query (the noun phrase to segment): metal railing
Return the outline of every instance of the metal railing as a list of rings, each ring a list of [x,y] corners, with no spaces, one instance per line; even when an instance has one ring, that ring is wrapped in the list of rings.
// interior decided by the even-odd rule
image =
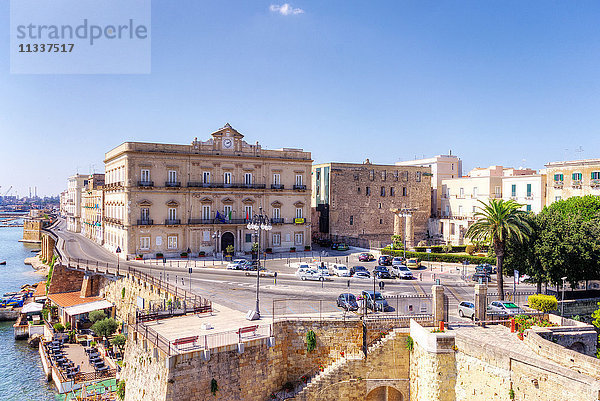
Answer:
[[[154,186],[154,182],[152,181],[138,181],[138,186],[141,187],[152,187]]]
[[[181,224],[181,220],[179,219],[165,219],[165,225],[179,225]]]
[[[174,188],[181,187],[181,182],[167,181],[165,183],[165,187],[170,188]]]
[[[284,189],[284,185],[282,184],[271,184],[271,189]]]
[[[139,219],[141,220],[137,220],[137,225],[153,225],[154,223],[152,219]]]
[[[305,185],[293,185],[293,189],[296,190],[306,190],[307,188],[307,186]]]

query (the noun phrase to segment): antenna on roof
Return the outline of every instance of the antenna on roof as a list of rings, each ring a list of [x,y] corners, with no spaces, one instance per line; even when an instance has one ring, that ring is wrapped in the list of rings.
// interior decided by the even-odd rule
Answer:
[[[450,148],[449,153],[450,157],[452,155],[452,151]]]

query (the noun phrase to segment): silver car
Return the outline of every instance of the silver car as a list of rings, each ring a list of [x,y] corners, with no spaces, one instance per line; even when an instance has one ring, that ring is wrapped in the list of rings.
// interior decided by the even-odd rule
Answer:
[[[512,302],[508,301],[494,301],[489,304],[487,309],[488,313],[502,315],[516,315],[524,313],[523,309],[522,309]]]
[[[474,319],[475,311],[475,307],[474,303],[466,301],[464,301],[459,303],[458,308],[458,313],[460,317],[466,317],[472,319]]]

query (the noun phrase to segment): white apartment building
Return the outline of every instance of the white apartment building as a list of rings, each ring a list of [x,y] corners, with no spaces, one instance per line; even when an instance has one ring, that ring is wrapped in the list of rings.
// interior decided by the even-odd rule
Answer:
[[[65,204],[67,227],[67,231],[77,232],[81,232],[81,199],[82,189],[87,186],[89,175],[76,174],[68,178],[67,194]]]
[[[432,176],[431,183],[432,192],[431,205],[431,217],[439,217],[442,213],[441,203],[442,189],[442,180],[458,178],[462,177],[462,160],[451,153],[448,155],[439,155],[429,158],[397,162],[395,164],[398,166],[411,166],[430,167]]]
[[[539,213],[546,204],[546,191],[547,183],[545,174],[534,174],[530,175],[514,176],[503,177],[502,182],[502,198],[506,200],[511,199],[523,205],[522,210],[529,211],[535,213]]]
[[[444,241],[456,245],[462,245],[468,242],[465,235],[470,225],[476,220],[474,215],[482,205],[481,202],[486,203],[491,199],[503,199],[503,180],[508,179],[514,179],[518,177],[532,177],[536,172],[530,169],[523,169],[505,168],[501,166],[491,166],[487,168],[476,168],[470,171],[467,177],[443,180],[441,202],[441,217],[439,221],[439,231]],[[541,175],[537,178],[524,179],[520,182],[520,187],[524,185],[523,199],[527,198],[527,183],[532,184],[529,198],[537,191],[538,197],[541,196]],[[528,203],[533,206],[533,199],[527,199]],[[510,192],[509,197],[512,193],[512,184],[510,184]],[[538,187],[533,186],[537,181]]]

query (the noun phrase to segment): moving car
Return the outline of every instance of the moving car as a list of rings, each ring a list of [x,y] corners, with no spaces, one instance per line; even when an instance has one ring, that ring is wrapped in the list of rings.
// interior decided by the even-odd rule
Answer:
[[[358,257],[358,260],[362,262],[369,262],[375,260],[375,258],[372,254],[368,253],[360,253]]]
[[[494,301],[489,304],[488,309],[488,313],[504,315],[515,315],[524,313],[523,309],[522,309],[512,302],[506,301]]]
[[[337,250],[338,246],[338,243],[331,243],[331,249],[333,250]]]
[[[408,268],[407,266],[403,265],[395,265],[390,268],[390,271],[392,275],[392,276],[401,278],[402,279],[413,279],[414,277],[412,273]]]
[[[329,279],[329,277],[325,277],[322,273],[322,272],[316,269],[309,269],[307,270],[301,271],[298,276],[302,280],[323,281]]]
[[[386,266],[376,266],[373,272],[373,273],[377,278],[382,279],[389,279],[393,278],[390,272]]]
[[[421,262],[416,258],[411,258],[406,261],[406,266],[411,269],[419,269],[421,266]]]
[[[336,302],[337,306],[343,308],[348,311],[354,311],[358,310],[358,304],[354,295],[350,293],[341,293],[338,298]]]
[[[227,269],[232,270],[241,270],[241,265],[245,264],[247,260],[243,259],[236,259],[232,261],[227,265]]]
[[[475,307],[474,303],[466,301],[464,301],[459,303],[458,308],[458,313],[460,317],[466,317],[472,319],[474,319],[475,311]]]
[[[352,277],[353,276],[358,272],[363,272],[367,273],[370,277],[370,274],[368,270],[363,266],[354,266],[350,269],[350,273]]]
[[[383,296],[379,292],[369,291],[362,291],[361,295],[365,301],[366,307],[372,310],[377,311],[386,311],[389,307],[387,302]]]
[[[348,245],[344,243],[339,243],[341,244],[338,244],[336,249],[339,251],[347,251],[349,249]]]
[[[350,271],[347,267],[347,266],[342,264],[338,265],[339,264],[334,264],[333,267],[333,275],[340,277],[350,277]]]
[[[392,264],[392,257],[388,255],[381,255],[378,260],[378,265],[383,266],[391,266]]]
[[[319,271],[322,275],[328,279],[330,276],[330,274],[328,268],[324,265],[317,265],[316,267],[317,271]]]

